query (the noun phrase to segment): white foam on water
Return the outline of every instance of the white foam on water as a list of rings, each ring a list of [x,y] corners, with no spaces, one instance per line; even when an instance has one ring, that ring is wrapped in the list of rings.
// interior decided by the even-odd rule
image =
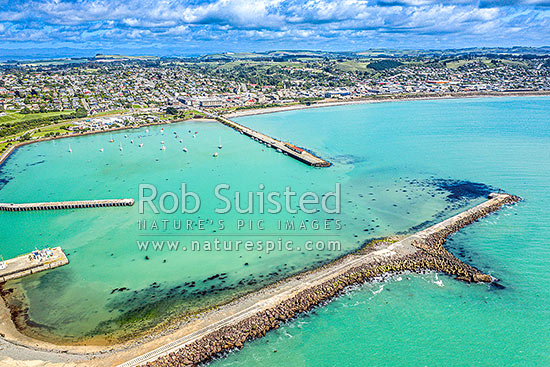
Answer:
[[[434,278],[433,283],[439,286],[440,287],[444,287],[444,284],[442,280],[438,277],[437,273],[435,273],[435,277]]]
[[[382,284],[378,290],[374,290],[370,291],[375,295],[378,294],[382,292],[384,288],[384,284],[383,286]]]

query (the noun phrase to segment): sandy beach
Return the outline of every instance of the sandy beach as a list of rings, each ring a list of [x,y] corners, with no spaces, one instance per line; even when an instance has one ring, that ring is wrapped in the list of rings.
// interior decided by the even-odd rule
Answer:
[[[527,97],[546,96],[550,95],[550,91],[531,91],[527,92],[521,92],[479,93],[462,93],[439,95],[418,96],[412,95],[407,97],[386,95],[371,98],[343,100],[334,100],[311,103],[310,105],[302,104],[297,104],[286,106],[258,108],[254,108],[236,111],[224,114],[224,117],[228,118],[241,117],[255,115],[315,108],[374,103],[421,100],[437,100],[492,97]],[[176,123],[187,121],[212,121],[212,119],[204,118],[195,118],[186,120],[174,120],[148,123],[137,126],[122,127],[98,131],[88,131],[82,133],[40,138],[35,140],[21,142],[17,142],[0,155],[0,165],[20,146],[46,141],[96,134],[107,133],[115,131],[129,130],[149,126]]]

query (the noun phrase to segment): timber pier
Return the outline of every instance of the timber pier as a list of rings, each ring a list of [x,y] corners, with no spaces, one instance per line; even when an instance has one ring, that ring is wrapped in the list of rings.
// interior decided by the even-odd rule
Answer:
[[[131,206],[135,203],[133,197],[128,199],[118,199],[96,200],[73,201],[53,202],[27,203],[22,203],[18,204],[14,203],[0,203],[0,211],[26,211],[49,210],[71,209],[82,208],[112,207],[117,206]]]
[[[9,280],[15,279],[32,274],[65,265],[69,263],[67,258],[61,247],[55,247],[55,248],[39,251],[34,251],[37,253],[42,253],[42,256],[34,257],[33,253],[19,256],[11,259],[0,262],[0,282],[5,282]],[[49,252],[46,255],[45,251]]]
[[[243,134],[248,136],[257,141],[264,144],[301,162],[314,167],[327,167],[331,165],[330,163],[301,148],[295,146],[291,144],[282,142],[252,129],[221,116],[214,116],[215,119],[221,123]]]

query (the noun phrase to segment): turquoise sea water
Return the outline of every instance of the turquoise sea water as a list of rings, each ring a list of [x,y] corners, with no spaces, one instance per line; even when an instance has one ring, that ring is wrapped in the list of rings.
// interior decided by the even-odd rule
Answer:
[[[502,364],[509,361],[531,365],[547,364],[549,316],[546,267],[550,256],[548,245],[550,234],[546,206],[550,173],[550,98],[417,101],[333,107],[246,117],[237,120],[251,127],[309,149],[335,164],[327,169],[312,169],[213,122],[191,122],[114,134],[115,144],[104,134],[39,143],[21,148],[0,168],[0,201],[19,202],[137,197],[139,183],[154,183],[160,191],[177,190],[184,181],[190,190],[200,193],[203,205],[197,215],[138,213],[138,207],[46,212],[0,213],[0,253],[8,258],[45,245],[61,245],[69,255],[70,265],[5,284],[14,291],[11,302],[21,302],[33,323],[26,331],[38,337],[74,340],[118,331],[120,335],[146,329],[172,314],[192,311],[356,249],[364,240],[405,231],[448,216],[480,201],[484,188],[470,183],[483,183],[525,197],[525,201],[466,229],[449,242],[450,249],[465,261],[502,279],[503,290],[481,285],[466,285],[435,274],[403,276],[386,284],[367,285],[249,345],[217,363],[245,365],[350,365],[363,364],[386,365],[390,357],[395,365],[437,365]],[[342,214],[288,214],[271,215],[230,213],[222,216],[212,212],[220,204],[212,195],[215,184],[227,183],[237,191],[257,190],[261,183],[269,190],[283,191],[288,184],[297,192],[312,191],[322,193],[333,190],[336,182],[342,185]],[[341,240],[342,251],[276,251],[269,254],[256,251],[138,251],[136,240],[206,240],[215,237],[222,239],[292,239],[300,246],[306,239]],[[224,231],[207,224],[204,231],[192,230],[138,230],[138,220],[226,220]],[[343,230],[278,230],[276,220],[296,221],[341,220]],[[265,220],[266,230],[235,228],[237,219]],[[220,137],[223,144],[219,157],[213,159]],[[160,151],[160,142],[165,140],[166,150]]]

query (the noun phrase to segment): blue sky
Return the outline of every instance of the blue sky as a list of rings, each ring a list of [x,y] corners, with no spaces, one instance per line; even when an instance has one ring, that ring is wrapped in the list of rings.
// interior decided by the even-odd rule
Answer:
[[[0,52],[10,53],[14,49],[34,50],[56,48],[80,49],[116,52],[150,52],[162,54],[200,54],[223,51],[257,51],[277,49],[359,50],[371,48],[451,48],[481,46],[541,46],[550,44],[550,0],[452,0],[446,1],[424,0],[315,0],[306,1],[286,0],[16,0],[0,0]]]

